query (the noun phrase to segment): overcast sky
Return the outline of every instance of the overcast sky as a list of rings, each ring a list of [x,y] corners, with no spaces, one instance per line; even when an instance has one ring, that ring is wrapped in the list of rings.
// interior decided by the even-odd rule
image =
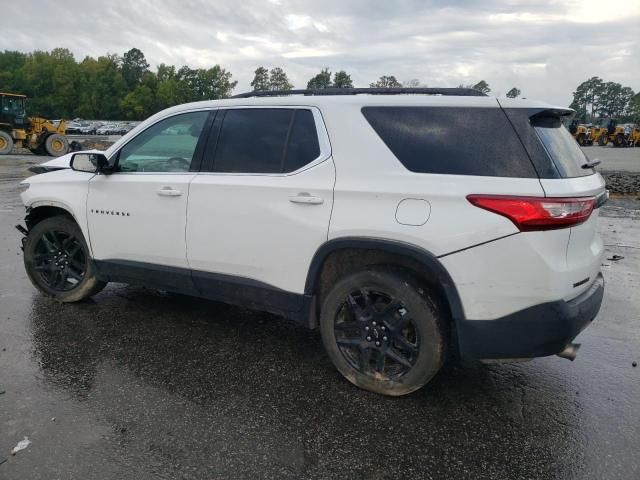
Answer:
[[[323,67],[350,72],[356,86],[366,86],[382,75],[394,75],[401,81],[416,78],[429,86],[455,86],[485,79],[496,95],[503,95],[513,86],[520,88],[525,96],[565,105],[571,102],[571,93],[580,82],[594,75],[640,90],[640,0],[520,1],[512,0],[404,1],[382,0],[111,0],[99,2],[64,0],[53,2],[23,0],[18,2],[2,2],[3,24],[0,36],[0,49],[31,51],[59,46],[69,48],[80,61],[85,55],[98,56],[108,52],[121,54],[132,47],[141,48],[152,66],[163,63],[207,68],[217,63],[233,73],[233,78],[239,81],[236,93],[247,90],[255,69],[258,65],[283,67],[296,87],[305,88],[307,80]]]

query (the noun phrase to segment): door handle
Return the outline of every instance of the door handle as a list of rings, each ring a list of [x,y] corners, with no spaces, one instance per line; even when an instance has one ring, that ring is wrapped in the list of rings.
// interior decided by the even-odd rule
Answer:
[[[163,196],[167,196],[172,197],[181,196],[182,192],[170,186],[162,186],[157,192],[158,195]]]
[[[322,204],[324,200],[320,197],[312,196],[306,192],[301,192],[294,196],[289,196],[289,201],[293,203],[306,204],[317,205]]]

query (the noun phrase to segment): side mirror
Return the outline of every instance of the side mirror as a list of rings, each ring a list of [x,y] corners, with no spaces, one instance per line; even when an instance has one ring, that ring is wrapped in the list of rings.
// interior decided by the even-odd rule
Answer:
[[[107,170],[109,166],[108,160],[104,154],[98,153],[77,153],[72,155],[70,163],[70,166],[72,170],[90,173],[99,173]]]

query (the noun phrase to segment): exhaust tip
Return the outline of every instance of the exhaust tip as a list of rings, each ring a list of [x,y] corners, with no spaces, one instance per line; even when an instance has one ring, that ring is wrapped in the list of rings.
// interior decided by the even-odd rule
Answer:
[[[571,361],[574,361],[576,357],[581,344],[580,344],[571,343],[566,346],[564,350],[558,353],[557,356],[567,359]]]

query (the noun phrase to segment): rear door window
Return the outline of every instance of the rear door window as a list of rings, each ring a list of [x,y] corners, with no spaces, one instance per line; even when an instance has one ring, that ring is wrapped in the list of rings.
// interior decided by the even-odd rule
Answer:
[[[502,110],[498,108],[420,107],[365,107],[361,110],[367,120],[389,149],[408,170],[420,173],[510,177],[537,178],[536,172],[523,146]]]
[[[246,173],[287,173],[292,172],[310,163],[319,157],[320,151],[317,132],[312,112],[305,109],[273,108],[255,108],[253,109],[230,109],[226,111],[220,128],[213,166],[213,170],[217,172]]]
[[[309,110],[300,109],[294,111],[294,120],[289,139],[283,172],[291,172],[297,170],[318,158],[320,154],[320,149],[316,127],[312,112]]]
[[[566,178],[585,176],[593,174],[593,169],[589,168],[583,168],[584,165],[590,162],[570,133],[558,117],[552,116],[541,116],[531,118],[531,124],[549,156],[554,163],[561,177]]]

